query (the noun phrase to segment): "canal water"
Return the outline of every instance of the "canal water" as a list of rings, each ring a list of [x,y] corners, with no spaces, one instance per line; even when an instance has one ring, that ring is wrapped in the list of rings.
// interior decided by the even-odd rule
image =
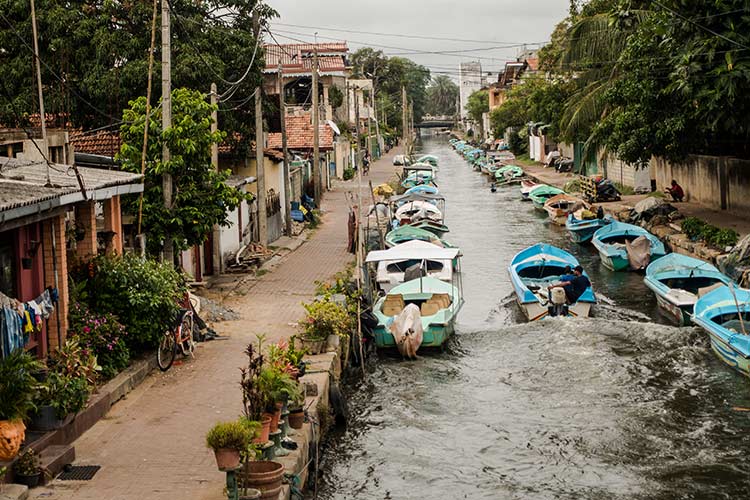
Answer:
[[[521,202],[518,187],[508,187],[491,194],[487,178],[472,170],[443,138],[427,138],[422,151],[440,157],[439,188],[446,197],[446,221],[451,230],[448,239],[462,249],[465,305],[459,318],[458,330],[445,353],[424,353],[416,362],[383,356],[369,364],[367,375],[347,388],[350,419],[348,428],[333,435],[325,446],[318,497],[323,499],[686,499],[747,498],[750,493],[750,411],[750,384],[714,358],[700,329],[667,327],[639,274],[608,272],[591,249],[570,243],[563,228],[552,226],[529,202]],[[506,268],[514,253],[541,240],[567,249],[576,255],[589,273],[600,301],[595,318],[524,323],[513,299]]]

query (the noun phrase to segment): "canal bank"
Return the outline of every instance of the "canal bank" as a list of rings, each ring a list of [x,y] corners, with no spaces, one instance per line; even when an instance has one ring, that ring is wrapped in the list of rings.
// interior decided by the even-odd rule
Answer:
[[[92,500],[106,499],[161,500],[176,498],[208,500],[224,499],[225,475],[217,470],[213,452],[206,448],[205,434],[216,422],[236,419],[242,408],[239,368],[246,364],[244,349],[248,344],[257,342],[257,335],[266,334],[266,344],[287,338],[297,331],[297,322],[305,313],[301,303],[314,299],[317,281],[325,281],[344,269],[354,258],[346,249],[350,196],[360,191],[356,180],[336,183],[334,189],[325,195],[322,210],[322,223],[307,235],[306,241],[286,256],[270,271],[248,279],[238,276],[238,284],[229,295],[223,294],[226,305],[238,314],[238,319],[217,323],[214,328],[226,339],[199,344],[195,357],[173,367],[166,373],[152,372],[141,385],[112,407],[108,414],[75,442],[77,465],[97,465],[102,467],[90,481],[52,481],[48,486],[32,490],[30,498]],[[311,358],[310,374],[303,378],[311,381],[317,395],[308,397],[312,415],[319,424],[324,418],[315,412],[325,410],[328,394],[338,363],[336,356],[329,354]],[[308,471],[308,450],[314,449],[312,424],[308,423],[297,436],[299,449],[284,459],[287,473],[303,478]],[[394,150],[371,166],[369,178],[375,183],[385,182],[393,176],[392,156],[400,152]]]
[[[368,367],[366,376],[347,387],[350,418],[348,431],[334,433],[324,453],[320,499],[504,498],[519,499],[644,499],[719,498],[727,491],[750,493],[750,468],[743,456],[750,447],[750,421],[738,408],[750,406],[750,391],[745,381],[715,359],[700,329],[667,327],[653,296],[638,273],[613,273],[602,266],[594,249],[571,244],[564,229],[548,223],[547,217],[520,200],[516,188],[501,188],[491,194],[486,178],[475,172],[441,139],[424,139],[422,152],[440,157],[437,184],[447,200],[446,222],[451,231],[445,237],[461,249],[465,305],[458,319],[457,332],[444,354],[425,352],[414,363],[383,353]],[[600,301],[593,319],[524,324],[515,303],[506,268],[515,252],[538,242],[547,242],[573,253],[588,271]]]

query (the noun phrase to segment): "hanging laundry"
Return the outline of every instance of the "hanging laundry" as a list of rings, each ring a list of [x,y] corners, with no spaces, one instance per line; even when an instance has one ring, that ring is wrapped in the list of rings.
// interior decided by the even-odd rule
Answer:
[[[17,308],[5,306],[0,309],[0,350],[3,357],[7,356],[16,349],[23,348],[24,344],[23,322],[21,317],[18,313]]]

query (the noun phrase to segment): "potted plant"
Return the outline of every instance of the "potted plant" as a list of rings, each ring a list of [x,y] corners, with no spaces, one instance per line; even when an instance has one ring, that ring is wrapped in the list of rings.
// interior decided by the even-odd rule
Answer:
[[[48,375],[46,381],[42,384],[35,400],[37,409],[30,423],[30,427],[36,430],[45,431],[53,430],[61,427],[68,416],[76,414],[84,408],[88,401],[90,388],[89,384],[84,376],[70,376],[62,374],[56,371],[52,371]]]
[[[295,429],[300,429],[303,427],[305,419],[304,406],[304,394],[300,391],[299,395],[293,399],[291,399],[288,405],[289,409],[288,422],[289,426]]]
[[[301,398],[301,391],[299,383],[295,380],[278,365],[273,364],[262,368],[259,380],[260,386],[266,398],[266,411],[272,414],[271,433],[278,429],[278,424],[283,405],[288,401],[293,401]]]
[[[34,400],[39,384],[34,375],[43,370],[43,364],[38,361],[22,349],[16,349],[6,357],[0,360],[0,461],[9,461],[16,457],[25,438],[25,426],[23,421],[34,408]]]
[[[303,332],[301,339],[304,348],[308,349],[311,354],[317,354],[323,351],[328,341],[329,336],[342,336],[347,335],[351,324],[351,320],[347,312],[346,308],[327,299],[317,300],[309,304],[303,304],[307,314],[306,318],[299,322]]]
[[[246,422],[241,421],[224,422],[216,424],[206,435],[206,443],[208,447],[214,450],[218,468],[222,471],[233,470],[239,468],[241,453],[247,450],[256,434],[256,430]]]
[[[40,464],[38,456],[33,449],[27,448],[18,458],[13,465],[14,481],[20,484],[24,484],[30,488],[33,488],[39,485],[42,470]]]
[[[249,344],[244,352],[248,359],[246,367],[241,369],[241,386],[243,398],[243,409],[245,418],[251,421],[256,421],[261,423],[261,429],[259,435],[252,441],[257,444],[263,444],[268,442],[270,433],[271,417],[264,415],[267,402],[267,396],[260,382],[260,377],[263,366],[264,358],[262,354],[256,350],[253,344]]]

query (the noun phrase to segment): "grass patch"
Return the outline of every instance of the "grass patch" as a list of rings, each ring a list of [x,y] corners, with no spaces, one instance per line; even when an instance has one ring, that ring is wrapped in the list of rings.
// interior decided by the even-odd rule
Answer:
[[[634,188],[615,182],[614,184],[618,191],[623,195],[632,195],[636,194],[634,190]]]

